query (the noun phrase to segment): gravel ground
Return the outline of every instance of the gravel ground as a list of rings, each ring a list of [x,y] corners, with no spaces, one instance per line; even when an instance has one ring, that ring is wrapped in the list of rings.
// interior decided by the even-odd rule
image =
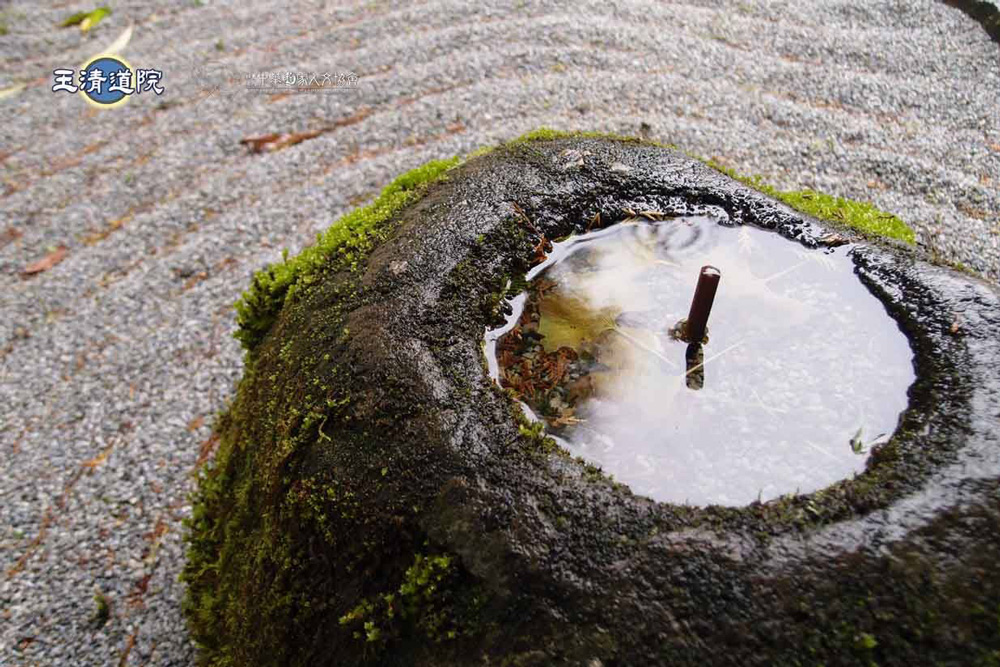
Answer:
[[[189,2],[123,2],[88,35],[54,26],[69,14],[93,7],[64,2],[48,9],[17,1],[0,10],[0,90],[23,83],[27,87],[0,100],[2,186],[0,216],[0,665],[189,665],[194,657],[181,614],[182,521],[198,464],[211,449],[210,422],[231,396],[242,365],[231,306],[254,270],[307,243],[338,215],[364,201],[396,174],[424,162],[513,137],[541,125],[647,135],[766,178],[781,188],[811,187],[873,202],[913,224],[921,243],[994,279],[1000,276],[1000,143],[998,50],[974,21],[934,0],[690,0],[686,2],[478,2],[357,3]],[[131,22],[135,30],[123,55],[134,66],[162,69],[164,95],[143,94],[117,110],[94,111],[77,96],[50,92],[53,68],[75,67],[113,41]],[[356,71],[359,86],[329,94],[261,94],[238,83],[215,88],[221,73]],[[339,121],[339,127],[294,146],[256,156],[238,142],[247,136],[317,129]],[[59,246],[68,249],[64,261],[29,279],[21,271]],[[95,594],[111,603],[103,624]]]

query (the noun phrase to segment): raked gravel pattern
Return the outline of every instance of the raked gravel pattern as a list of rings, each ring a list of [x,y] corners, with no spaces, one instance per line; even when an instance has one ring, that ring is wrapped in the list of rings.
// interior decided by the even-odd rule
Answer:
[[[367,200],[394,176],[421,163],[511,138],[541,125],[645,135],[765,178],[780,188],[813,188],[873,202],[915,226],[920,243],[995,280],[1000,274],[1000,60],[997,46],[965,15],[934,0],[557,1],[485,2],[123,2],[88,35],[55,24],[94,3],[42,8],[16,0],[0,12],[9,33],[0,37],[0,90],[26,85],[0,103],[0,665],[191,665],[195,654],[181,615],[182,529],[196,468],[211,450],[210,422],[231,398],[242,365],[231,306],[255,270],[301,248],[340,214]],[[134,66],[163,70],[164,95],[145,93],[118,110],[94,111],[77,96],[50,92],[53,68],[77,66],[117,38],[132,23],[135,29],[123,55]],[[358,87],[331,94],[263,95],[238,82],[215,89],[222,73],[287,72],[357,73]],[[314,129],[339,122],[336,129],[280,151],[251,155],[241,138]],[[22,269],[60,245],[68,249],[63,262],[32,278]],[[110,601],[109,617],[102,625],[95,594]]]

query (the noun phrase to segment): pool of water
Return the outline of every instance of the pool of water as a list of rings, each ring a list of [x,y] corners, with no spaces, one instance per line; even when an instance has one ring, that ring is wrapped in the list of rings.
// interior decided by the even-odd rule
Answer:
[[[812,251],[768,231],[748,227],[730,228],[705,215],[657,221],[631,220],[556,244],[546,260],[529,274],[529,290],[513,299],[514,313],[505,326],[486,333],[489,370],[500,383],[515,390],[534,416],[545,420],[547,431],[572,453],[594,463],[639,494],[674,503],[738,505],[797,492],[811,492],[863,470],[870,448],[890,436],[907,404],[907,388],[915,380],[909,343],[880,303],[855,277],[848,246]],[[687,315],[700,267],[709,263],[723,274],[709,322],[708,342],[698,351],[667,332]]]

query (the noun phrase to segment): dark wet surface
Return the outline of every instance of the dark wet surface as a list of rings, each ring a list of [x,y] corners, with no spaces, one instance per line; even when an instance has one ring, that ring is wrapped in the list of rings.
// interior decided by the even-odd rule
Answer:
[[[788,252],[821,247],[830,230],[672,150],[634,143],[576,139],[509,146],[467,163],[403,212],[365,262],[363,275],[331,271],[286,306],[257,350],[221,436],[231,455],[199,530],[207,549],[225,550],[227,565],[199,578],[213,605],[222,599],[247,625],[208,639],[238,653],[241,665],[278,662],[348,665],[588,664],[654,666],[841,664],[896,666],[991,664],[1000,649],[996,604],[1000,597],[1000,494],[1000,293],[991,285],[927,261],[924,251],[870,241],[832,255],[882,302],[909,341],[916,375],[896,435],[872,450],[864,472],[806,494],[736,507],[657,503],[601,476],[525,426],[516,403],[484,372],[483,331],[502,322],[504,286],[518,283],[545,242],[647,210],[680,217],[723,209],[730,220],[778,231]],[[451,574],[438,585],[426,618],[457,623],[455,641],[429,640],[425,626],[403,627],[385,616],[384,596],[397,597],[418,555],[448,555]],[[381,610],[371,622],[396,639],[380,653],[338,620],[369,603]],[[704,358],[729,345],[722,295],[745,288],[724,271]],[[721,362],[736,350],[705,366],[704,395],[726,382]],[[852,351],[865,336],[829,329],[824,335]],[[801,411],[808,402],[788,389],[772,407]],[[623,312],[617,326],[648,327],[637,309]],[[295,599],[296,618],[268,601]],[[738,230],[714,229],[721,240]],[[697,267],[683,290],[690,295]],[[683,343],[671,360],[683,362]]]
[[[891,436],[907,403],[906,392],[913,379],[912,353],[905,337],[882,305],[855,276],[848,247],[809,250],[769,232],[749,227],[725,228],[709,216],[692,216],[657,222],[634,220],[557,244],[546,262],[533,270],[528,316],[522,316],[523,298],[512,318],[525,322],[500,341],[503,385],[513,387],[567,449],[597,465],[637,493],[668,502],[737,505],[796,492],[807,493],[864,470],[870,446]],[[667,334],[670,327],[687,315],[699,270],[704,263],[719,267],[723,276],[709,323],[709,342],[700,352]],[[566,366],[551,389],[535,377],[543,360]]]

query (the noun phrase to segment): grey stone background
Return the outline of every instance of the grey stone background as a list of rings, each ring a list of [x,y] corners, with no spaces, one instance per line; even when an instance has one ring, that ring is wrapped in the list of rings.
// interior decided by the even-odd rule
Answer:
[[[231,306],[254,270],[298,250],[342,213],[368,200],[392,177],[423,162],[505,140],[542,125],[646,135],[790,188],[810,187],[872,202],[911,223],[921,244],[994,280],[1000,275],[1000,56],[977,23],[935,0],[764,0],[456,2],[124,2],[89,33],[55,26],[68,15],[93,5],[11,2],[0,8],[0,176],[0,665],[190,665],[194,654],[180,614],[183,519],[198,462],[211,451],[210,423],[231,396],[242,365]],[[115,40],[131,24],[134,32],[122,55],[134,66],[163,70],[164,95],[143,94],[117,110],[95,111],[77,96],[50,92],[53,68],[76,67]],[[245,89],[246,73],[357,73],[358,87],[322,94],[264,94]],[[252,154],[239,140],[258,135],[324,129],[328,132],[280,151]],[[61,245],[66,259],[32,278],[21,271]],[[101,625],[94,597],[110,600],[110,618]]]

